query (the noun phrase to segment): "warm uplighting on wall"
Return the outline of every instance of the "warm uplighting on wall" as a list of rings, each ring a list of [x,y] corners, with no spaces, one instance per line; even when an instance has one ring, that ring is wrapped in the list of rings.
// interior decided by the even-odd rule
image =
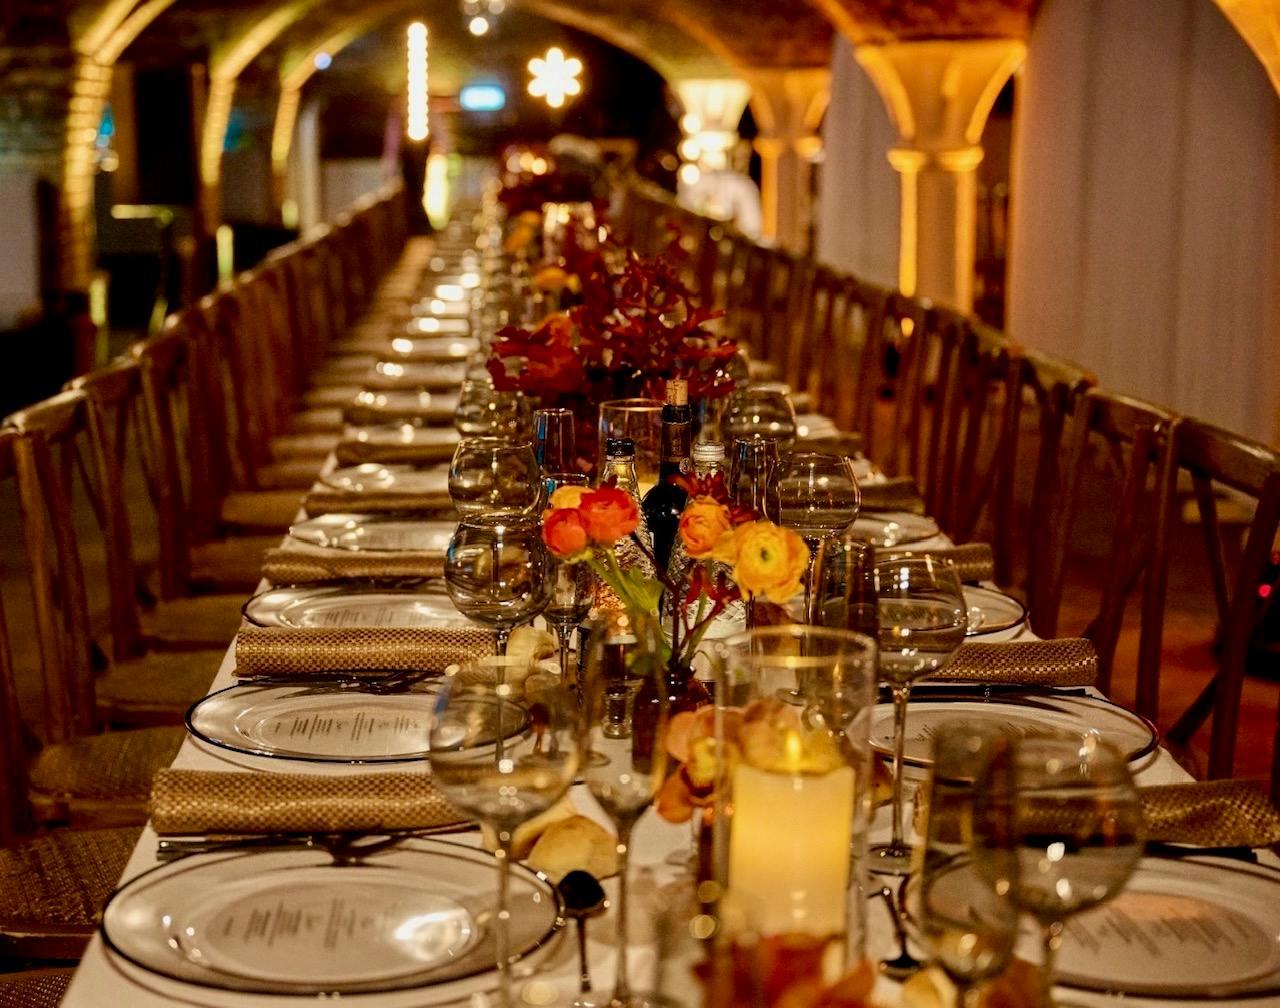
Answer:
[[[407,74],[406,133],[409,140],[416,143],[424,142],[429,137],[428,47],[428,30],[422,22],[415,22],[407,29]]]
[[[543,98],[551,108],[563,107],[567,98],[581,94],[582,86],[578,78],[583,68],[582,61],[574,57],[568,57],[560,47],[551,47],[543,57],[535,57],[529,61],[528,68],[532,76],[528,86],[529,95]]]

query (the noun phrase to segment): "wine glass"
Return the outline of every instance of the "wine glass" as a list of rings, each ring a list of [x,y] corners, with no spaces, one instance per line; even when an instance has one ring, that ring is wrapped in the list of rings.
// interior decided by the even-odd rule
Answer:
[[[874,546],[856,533],[847,530],[822,539],[813,558],[813,570],[807,619],[810,624],[860,632],[874,639],[878,636],[879,614],[877,601]]]
[[[511,441],[504,437],[463,437],[456,448],[449,468],[448,483],[450,497],[456,509],[464,516],[493,511],[514,512],[531,515],[540,512],[545,502],[540,472],[531,441]]]
[[[850,461],[843,456],[810,452],[797,452],[775,469],[768,489],[769,507],[777,523],[793,528],[804,537],[813,551],[824,536],[843,530],[857,518],[860,508],[861,496]]]
[[[1014,904],[1035,918],[1042,928],[1041,1005],[1051,1008],[1057,953],[1068,917],[1111,899],[1123,888],[1143,853],[1144,825],[1140,800],[1124,756],[1092,731],[1078,738],[1028,736],[1012,742],[1004,768],[996,761],[983,781],[975,804],[974,856],[980,871],[995,888],[1008,891]]]
[[[596,584],[594,574],[586,563],[566,561],[551,555],[550,560],[551,599],[543,613],[544,619],[555,629],[559,646],[560,667],[563,675],[569,676],[568,658],[570,642],[573,630],[587,616],[595,597]]]
[[[767,493],[770,477],[779,460],[778,441],[758,436],[735,438],[730,491],[731,495],[738,504],[751,508],[763,516],[768,516]]]
[[[456,608],[471,620],[494,629],[497,636],[499,653],[505,653],[508,635],[516,626],[529,621],[545,609],[551,599],[550,556],[543,543],[538,519],[519,515],[495,513],[465,517],[459,524],[446,551],[445,580],[448,593]]]
[[[598,472],[606,472],[606,446],[610,439],[629,438],[633,442],[635,454],[635,466],[641,498],[658,479],[661,456],[661,415],[664,403],[655,399],[633,398],[608,401],[601,404],[599,412],[599,443]]]
[[[790,453],[795,443],[797,428],[795,411],[786,386],[778,383],[756,383],[732,394],[721,425],[729,438],[762,437],[778,441],[780,453],[784,456]]]
[[[526,437],[530,430],[530,410],[527,397],[515,392],[501,392],[496,390],[487,374],[465,377],[460,388],[458,405],[455,411],[455,426],[462,435],[504,435],[510,437]]]
[[[527,658],[488,656],[471,661],[444,677],[439,690],[429,742],[429,757],[433,779],[453,805],[492,829],[496,833],[499,876],[494,933],[500,996],[504,1005],[512,1004],[508,971],[512,961],[509,939],[508,893],[512,837],[517,827],[548,809],[564,795],[577,773],[577,707],[557,677],[541,674],[536,663]]]
[[[977,985],[1000,974],[1011,958],[1018,931],[1018,911],[1006,891],[1000,891],[977,869],[972,848],[975,789],[1010,744],[1009,736],[992,727],[980,727],[957,721],[942,724],[933,739],[931,778],[916,800],[924,815],[909,877],[904,891],[906,916],[919,942],[957,987],[957,1008],[974,1008],[977,1003]]]
[[[629,634],[621,635],[615,620],[597,619],[590,632],[582,665],[582,713],[579,762],[584,782],[618,830],[619,882],[616,908],[617,960],[615,987],[607,1008],[632,1008],[649,1003],[631,992],[627,966],[629,942],[627,901],[630,840],[636,822],[655,799],[667,773],[666,728],[671,711],[658,658],[658,632],[655,620],[630,620]]]
[[[906,557],[880,561],[875,566],[879,616],[880,678],[891,687],[894,706],[894,737],[892,835],[889,844],[872,847],[871,870],[884,874],[902,875],[907,873],[910,850],[903,840],[903,806],[904,750],[907,706],[913,681],[941,668],[965,639],[968,615],[961,585],[954,567],[933,557]]]

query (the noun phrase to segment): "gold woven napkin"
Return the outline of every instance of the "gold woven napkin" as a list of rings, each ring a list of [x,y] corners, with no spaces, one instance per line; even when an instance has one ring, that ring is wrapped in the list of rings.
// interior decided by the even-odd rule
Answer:
[[[961,581],[965,583],[973,583],[992,580],[994,571],[994,559],[991,545],[984,543],[969,543],[960,546],[922,550],[912,550],[908,548],[883,550],[877,553],[877,559],[912,556],[921,557],[931,557],[950,562],[956,569]]]
[[[262,574],[267,581],[276,586],[347,580],[385,580],[442,577],[444,569],[444,553],[425,551],[343,551],[339,550],[311,551],[289,548],[275,548],[265,552]]]
[[[1214,780],[1147,787],[1139,789],[1149,840],[1205,846],[1236,846],[1259,847],[1280,843],[1280,813],[1263,791],[1253,782],[1242,780]]]
[[[451,461],[457,444],[447,443],[385,444],[354,440],[343,440],[335,448],[336,459],[339,465],[353,465],[368,462],[387,464],[400,464],[420,465]]]
[[[241,679],[288,676],[311,677],[327,674],[412,671],[442,672],[446,667],[479,655],[494,654],[495,644],[493,632],[476,627],[460,626],[456,627],[370,627],[293,629],[245,627],[237,633],[235,641],[235,674]]]
[[[150,813],[152,825],[158,834],[241,834],[367,832],[409,830],[465,823],[468,819],[448,802],[426,773],[364,774],[337,777],[294,774],[204,771],[166,768],[157,772],[151,790]]]
[[[411,514],[415,515],[453,509],[452,501],[447,490],[431,493],[412,493],[388,491],[359,491],[326,489],[309,492],[304,501],[304,509],[309,517],[333,513],[390,514]]]
[[[943,669],[930,677],[940,680],[1047,687],[1088,686],[1096,682],[1098,659],[1092,643],[1084,638],[1065,638],[1041,641],[1024,641],[986,644],[970,643],[962,645]]]
[[[918,515],[925,514],[925,504],[920,491],[912,477],[894,477],[879,483],[860,484],[861,510],[871,512],[905,512]]]

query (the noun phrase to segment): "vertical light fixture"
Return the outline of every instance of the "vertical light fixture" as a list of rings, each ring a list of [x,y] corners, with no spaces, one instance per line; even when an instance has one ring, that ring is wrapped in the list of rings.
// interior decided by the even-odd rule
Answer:
[[[424,142],[429,136],[428,48],[428,29],[422,22],[414,22],[407,29],[407,76],[406,131],[409,140],[416,143]]]

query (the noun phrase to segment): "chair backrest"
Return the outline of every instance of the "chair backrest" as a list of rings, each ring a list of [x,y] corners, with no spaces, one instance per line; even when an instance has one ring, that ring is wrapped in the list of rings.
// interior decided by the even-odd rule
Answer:
[[[1158,669],[1163,628],[1168,518],[1176,480],[1173,447],[1178,415],[1148,402],[1093,388],[1079,400],[1067,441],[1063,489],[1044,520],[1053,531],[1055,542],[1047,561],[1050,565],[1047,595],[1037,603],[1053,610],[1043,620],[1054,624],[1062,601],[1068,551],[1084,504],[1092,502],[1098,522],[1110,522],[1109,546],[1092,563],[1101,563],[1102,589],[1085,634],[1092,640],[1099,657],[1098,689],[1109,692],[1112,669],[1130,593],[1142,579],[1137,678],[1140,683]],[[1153,720],[1157,712],[1140,695],[1135,709]],[[1108,485],[1107,473],[1118,479],[1118,488]]]
[[[862,433],[869,455],[882,463],[892,474],[911,475],[910,434],[913,412],[920,395],[928,365],[928,355],[921,349],[927,345],[925,326],[929,316],[927,302],[892,291],[881,299],[878,313],[870,319],[858,383],[858,419],[855,429]],[[881,407],[882,393],[890,393],[893,405]]]
[[[1177,719],[1167,734],[1175,744],[1186,744],[1208,716],[1212,715],[1208,769],[1209,777],[1233,776],[1240,708],[1251,645],[1280,588],[1280,579],[1267,571],[1280,527],[1280,454],[1264,445],[1193,419],[1180,422],[1174,436],[1175,463],[1190,477],[1193,501],[1188,509],[1200,526],[1216,625],[1209,635],[1214,641],[1217,658],[1216,673],[1206,689]],[[1240,535],[1224,536],[1220,504],[1230,494],[1233,509],[1251,510]],[[1150,678],[1138,685],[1144,706],[1155,708],[1161,697],[1158,667]],[[1273,751],[1272,792],[1280,797],[1280,751]]]
[[[72,473],[79,468],[92,498],[96,480],[85,468],[93,464],[83,449],[83,439],[88,429],[87,402],[81,392],[64,392],[12,415],[8,422],[18,431],[14,452],[22,526],[28,559],[46,713],[46,743],[94,732],[97,728],[94,690],[95,662],[85,578],[72,505]]]
[[[31,808],[28,799],[27,756],[7,620],[0,601],[0,846],[7,846],[32,828]],[[14,446],[18,435],[11,429],[1,429],[0,434],[0,483],[9,483],[15,476]]]

